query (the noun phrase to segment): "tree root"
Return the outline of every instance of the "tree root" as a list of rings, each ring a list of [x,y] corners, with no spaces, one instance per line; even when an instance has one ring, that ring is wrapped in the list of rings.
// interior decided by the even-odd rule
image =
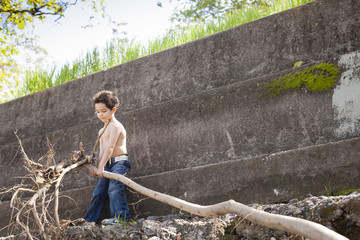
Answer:
[[[34,229],[38,230],[41,235],[44,239],[50,239],[50,235],[58,234],[61,229],[61,225],[58,212],[59,198],[59,191],[61,183],[65,174],[77,168],[85,163],[90,162],[90,156],[85,156],[84,149],[80,142],[78,151],[73,151],[71,158],[65,161],[62,161],[55,165],[49,166],[53,161],[53,152],[51,144],[48,143],[50,149],[46,155],[48,159],[47,163],[43,165],[30,159],[25,152],[21,142],[15,131],[15,134],[19,142],[20,149],[23,155],[24,165],[29,174],[21,180],[21,183],[1,193],[1,194],[13,192],[10,204],[12,211],[10,222],[7,227],[11,231],[17,228],[26,233],[29,239],[34,239],[29,227],[29,221],[35,225]],[[50,203],[54,203],[54,211],[52,216],[48,209]],[[26,179],[31,180],[32,184],[25,184]],[[31,198],[27,198],[30,193]]]

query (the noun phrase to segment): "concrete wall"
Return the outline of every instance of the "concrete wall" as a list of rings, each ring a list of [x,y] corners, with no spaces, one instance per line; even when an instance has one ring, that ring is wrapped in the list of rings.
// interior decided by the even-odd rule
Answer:
[[[29,157],[35,160],[47,152],[46,139],[50,139],[54,145],[56,161],[66,158],[81,140],[90,154],[102,124],[96,119],[91,101],[92,95],[100,90],[108,89],[118,93],[121,104],[116,116],[124,125],[128,133],[128,146],[132,164],[131,178],[147,187],[199,204],[210,204],[231,198],[244,203],[286,201],[292,198],[324,193],[324,184],[340,188],[359,187],[359,167],[360,119],[360,2],[349,0],[324,0],[315,2],[221,32],[214,35],[120,65],[104,71],[0,105],[0,167],[7,170],[0,175],[0,185],[7,187],[18,182],[14,177],[25,174],[18,148],[18,143],[13,133],[16,128]],[[312,93],[305,90],[293,91],[276,98],[257,98],[256,93],[260,84],[295,71],[293,64],[302,60],[304,67],[323,62],[330,62],[342,68],[341,80],[333,90],[319,93]],[[79,217],[86,211],[92,190],[97,181],[83,170],[65,177],[63,190],[77,201],[78,207],[71,217]],[[174,210],[150,199],[139,204],[137,211],[144,215],[169,213]],[[129,193],[129,201],[133,202],[142,197]],[[10,197],[6,195],[0,208],[6,208]],[[67,208],[75,209],[71,202],[62,205],[64,213]],[[1,215],[1,224],[8,222],[7,216]]]

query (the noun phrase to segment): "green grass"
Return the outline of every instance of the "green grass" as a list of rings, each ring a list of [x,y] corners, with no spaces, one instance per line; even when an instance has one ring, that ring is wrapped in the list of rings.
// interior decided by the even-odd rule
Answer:
[[[123,63],[188,42],[255,20],[276,13],[310,2],[315,0],[274,0],[274,4],[270,7],[252,7],[231,12],[220,18],[198,23],[192,24],[186,27],[168,30],[165,34],[154,39],[145,44],[134,41],[130,41],[122,39],[108,42],[104,49],[95,48],[84,55],[79,57],[71,63],[67,63],[59,68],[51,67],[47,70],[37,68],[33,71],[27,71],[23,82],[19,87],[14,98],[18,98],[23,96],[29,94],[91,74],[111,67]]]

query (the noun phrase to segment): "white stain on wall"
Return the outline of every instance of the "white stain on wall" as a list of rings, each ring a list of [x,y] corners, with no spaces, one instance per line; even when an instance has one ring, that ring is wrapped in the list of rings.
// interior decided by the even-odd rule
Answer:
[[[343,68],[344,72],[342,73],[339,85],[334,89],[334,93],[332,99],[332,105],[335,111],[335,121],[340,125],[334,130],[334,135],[339,138],[353,136],[358,136],[360,133],[360,51],[354,52],[343,55],[338,62],[339,66]]]

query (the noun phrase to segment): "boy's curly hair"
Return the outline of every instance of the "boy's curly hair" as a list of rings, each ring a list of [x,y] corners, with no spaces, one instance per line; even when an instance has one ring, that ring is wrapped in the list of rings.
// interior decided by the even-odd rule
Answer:
[[[111,110],[119,105],[119,100],[116,95],[116,94],[110,91],[104,90],[97,93],[93,96],[93,100],[94,104],[98,103],[102,103],[106,105],[106,107],[110,109]]]

